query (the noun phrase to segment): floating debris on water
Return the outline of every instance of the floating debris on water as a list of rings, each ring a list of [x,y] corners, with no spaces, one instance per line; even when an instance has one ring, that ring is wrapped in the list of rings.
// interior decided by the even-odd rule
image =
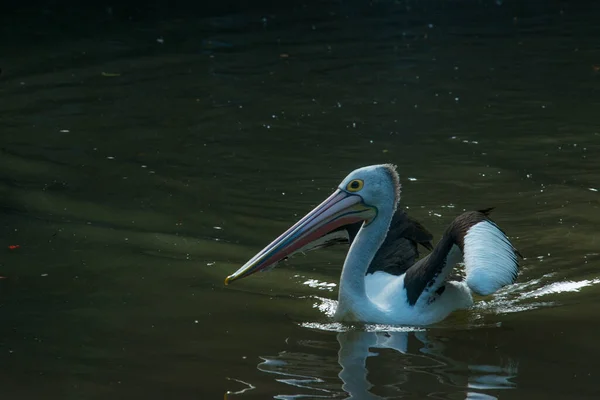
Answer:
[[[241,390],[233,392],[228,390],[226,393],[227,394],[232,394],[237,395],[242,394],[248,391],[255,389],[256,387],[249,383],[241,380],[227,377],[227,379],[233,381],[246,385],[247,387]]]

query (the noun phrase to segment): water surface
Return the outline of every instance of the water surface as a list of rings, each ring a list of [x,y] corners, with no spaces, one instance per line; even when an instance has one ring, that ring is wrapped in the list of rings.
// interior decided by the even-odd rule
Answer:
[[[324,1],[210,14],[197,9],[156,9],[126,18],[131,9],[101,7],[80,15],[41,8],[3,16],[0,88],[0,237],[3,241],[0,262],[0,381],[5,398],[258,398],[354,398],[529,399],[596,398],[598,394],[600,241],[599,237],[600,63],[598,8],[592,2],[571,4],[505,1],[335,2]],[[337,326],[328,315],[344,257],[343,247],[295,258],[280,268],[224,288],[222,279],[327,196],[347,173],[360,166],[384,162],[397,163],[403,186],[402,204],[439,238],[446,225],[461,211],[496,206],[495,218],[525,257],[518,283],[429,329]]]

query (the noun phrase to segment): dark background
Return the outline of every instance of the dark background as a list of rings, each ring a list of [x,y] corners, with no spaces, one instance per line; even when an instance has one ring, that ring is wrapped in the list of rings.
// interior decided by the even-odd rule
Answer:
[[[316,305],[337,295],[306,285],[307,281],[338,283],[344,248],[297,257],[284,267],[225,288],[222,280],[329,194],[346,173],[365,164],[396,162],[403,184],[402,204],[438,238],[461,210],[496,206],[494,217],[526,257],[516,288],[426,331],[436,348],[414,340],[413,355],[380,350],[355,372],[373,382],[372,392],[383,395],[397,388],[417,398],[465,398],[465,391],[526,400],[597,398],[599,370],[600,261],[598,227],[600,223],[600,1],[445,0],[385,1],[4,1],[0,10],[0,289],[0,390],[2,399],[223,398],[224,393],[246,387],[239,380],[258,387],[247,398],[266,399],[282,393],[321,394],[323,388],[342,398],[337,334]],[[314,391],[283,383],[281,374],[316,376]],[[285,361],[271,364],[273,374],[258,367],[266,359]],[[481,390],[466,386],[480,376]],[[504,377],[519,390],[504,390]],[[497,375],[501,389],[492,388]]]

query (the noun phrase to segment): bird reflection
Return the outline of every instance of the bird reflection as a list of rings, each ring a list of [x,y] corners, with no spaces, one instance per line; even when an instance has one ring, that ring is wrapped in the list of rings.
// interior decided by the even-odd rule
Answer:
[[[449,343],[433,337],[428,331],[405,332],[401,331],[372,332],[353,330],[337,333],[337,341],[339,345],[337,364],[334,357],[304,353],[283,351],[274,357],[265,357],[257,368],[261,371],[279,376],[275,380],[297,389],[297,394],[280,394],[273,397],[279,399],[316,398],[327,398],[344,396],[348,399],[383,399],[418,393],[445,397],[452,392],[455,399],[458,392],[464,394],[464,398],[493,399],[493,394],[485,391],[504,389],[510,389],[515,387],[513,380],[517,375],[518,369],[516,362],[509,359],[497,360],[497,365],[474,364],[453,359],[443,354]],[[379,356],[377,368],[367,369],[367,358]],[[331,343],[320,343],[321,351],[315,353],[323,354],[322,350],[331,349]],[[384,352],[380,355],[375,351],[384,349],[396,351],[400,356]],[[305,346],[316,347],[315,343],[303,342]],[[370,380],[379,382],[376,386]],[[339,379],[342,383],[340,393]]]

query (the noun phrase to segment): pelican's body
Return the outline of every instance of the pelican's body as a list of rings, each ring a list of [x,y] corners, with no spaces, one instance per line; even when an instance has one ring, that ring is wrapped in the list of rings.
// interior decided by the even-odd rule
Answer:
[[[348,175],[332,195],[249,261],[235,273],[226,279],[226,284],[273,265],[279,261],[340,228],[359,223],[363,224],[354,238],[350,237],[351,245],[341,273],[337,308],[334,318],[338,321],[409,325],[427,325],[441,321],[454,310],[468,308],[473,304],[471,291],[484,295],[493,293],[501,287],[514,282],[518,269],[516,251],[504,233],[488,217],[488,211],[466,212],[455,219],[430,254],[413,264],[407,264],[406,259],[380,270],[373,262],[382,262],[383,255],[389,253],[383,243],[389,243],[390,223],[398,218],[396,209],[400,196],[399,178],[394,167],[386,164],[361,168]],[[466,279],[462,281],[449,280],[453,267],[462,260],[465,264]]]
[[[456,310],[470,308],[473,304],[473,299],[469,289],[466,284],[462,282],[450,281],[446,283],[444,291],[440,294],[435,294],[421,297],[414,306],[410,306],[404,285],[404,275],[396,276],[383,272],[376,272],[365,277],[366,292],[369,302],[354,302],[350,307],[347,301],[339,301],[335,316],[335,321],[346,322],[361,322],[400,325],[413,325],[420,326],[429,325],[443,320],[451,313]]]

